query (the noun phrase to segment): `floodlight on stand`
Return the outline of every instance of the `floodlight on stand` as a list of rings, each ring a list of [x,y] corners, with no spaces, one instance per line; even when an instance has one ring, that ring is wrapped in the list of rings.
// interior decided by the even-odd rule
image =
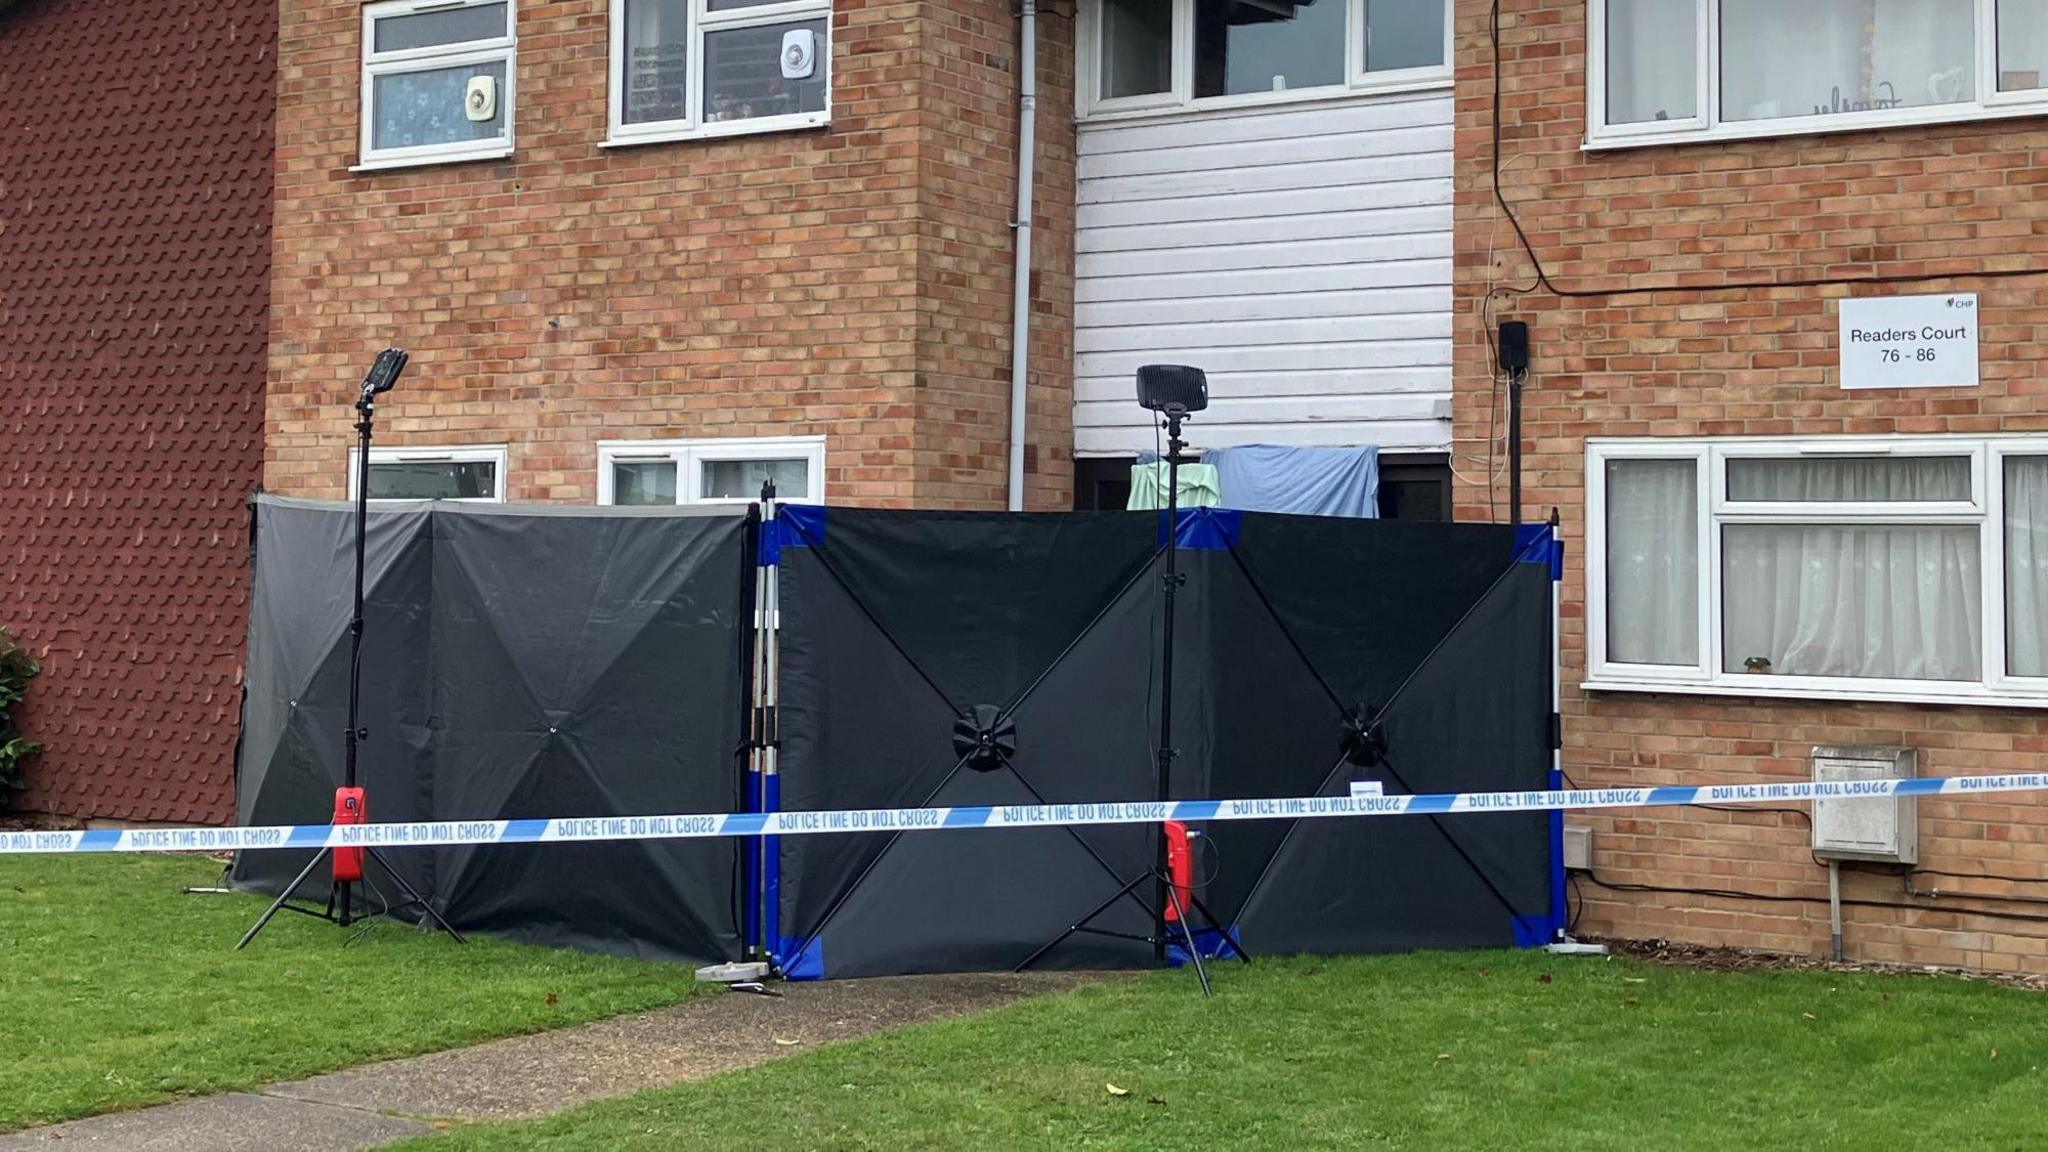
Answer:
[[[1183,365],[1145,365],[1137,370],[1137,395],[1141,407],[1169,415],[1182,415],[1205,410],[1208,404],[1208,391],[1206,375],[1202,369]]]
[[[360,394],[363,400],[390,390],[394,387],[409,361],[409,353],[397,348],[387,348],[377,356],[363,381]]]
[[[347,724],[344,734],[344,770],[341,786],[335,790],[332,827],[367,824],[367,796],[358,782],[358,750],[370,733],[360,722],[363,636],[365,631],[365,593],[370,462],[376,395],[393,389],[409,360],[403,349],[389,348],[379,353],[362,382],[357,403],[356,491],[355,496],[353,610],[348,630],[350,641],[350,671]],[[360,917],[352,906],[352,888],[367,884],[365,860],[382,868],[407,899],[398,908],[414,907],[459,944],[463,939],[424,896],[374,848],[365,846],[322,846],[236,944],[237,951],[247,946],[280,910],[291,910],[346,927]],[[330,864],[329,894],[324,908],[311,908],[291,903],[293,896],[324,860]]]
[[[1191,839],[1200,834],[1180,821],[1164,821],[1153,864],[1062,933],[1027,957],[1016,969],[1021,972],[1078,932],[1112,936],[1152,943],[1157,958],[1164,962],[1169,947],[1184,947],[1206,998],[1212,991],[1193,917],[1199,915],[1219,941],[1218,957],[1226,947],[1247,964],[1251,960],[1229,927],[1220,922],[1195,894],[1191,878]],[[1162,626],[1160,645],[1160,678],[1155,799],[1163,804],[1172,797],[1172,766],[1179,750],[1171,744],[1176,594],[1187,578],[1178,568],[1178,471],[1185,442],[1181,439],[1182,423],[1190,414],[1205,410],[1209,401],[1205,371],[1186,365],[1145,365],[1136,372],[1139,405],[1164,417],[1167,431],[1166,509],[1163,523]],[[1149,882],[1153,888],[1152,900],[1137,899],[1154,916],[1151,933],[1141,936],[1091,926],[1093,920]],[[985,720],[963,720],[956,726],[955,747],[964,757],[1002,755],[1000,741],[1007,735],[1014,745],[1014,729],[990,733]]]

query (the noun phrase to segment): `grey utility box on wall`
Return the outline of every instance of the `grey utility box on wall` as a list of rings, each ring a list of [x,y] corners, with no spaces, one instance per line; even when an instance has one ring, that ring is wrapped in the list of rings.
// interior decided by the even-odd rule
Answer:
[[[1827,798],[1814,800],[1812,812],[1812,845],[1815,856],[1823,860],[1912,864],[1917,862],[1917,800],[1911,797],[1881,796],[1864,798]],[[1913,778],[1917,775],[1917,752],[1912,748],[1868,746],[1826,746],[1813,748],[1813,779],[1817,782],[1842,782]]]

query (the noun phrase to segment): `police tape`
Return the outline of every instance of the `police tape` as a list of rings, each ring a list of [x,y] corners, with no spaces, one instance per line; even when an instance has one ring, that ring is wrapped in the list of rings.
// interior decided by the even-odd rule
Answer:
[[[1386,795],[1361,787],[1348,796],[806,811],[382,823],[0,832],[0,854],[203,852],[351,847],[391,848],[688,839],[1133,824],[1477,814],[1702,805],[1733,805],[1892,797],[1970,796],[2048,790],[2048,772],[1935,778],[1539,791]]]

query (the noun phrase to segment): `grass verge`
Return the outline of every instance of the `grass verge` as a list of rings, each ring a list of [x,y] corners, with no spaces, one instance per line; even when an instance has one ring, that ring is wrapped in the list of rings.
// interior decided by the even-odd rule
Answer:
[[[690,994],[692,977],[685,968],[472,938],[466,946],[388,922],[363,935],[299,916],[281,914],[245,952],[231,949],[264,902],[244,895],[179,895],[180,886],[217,884],[219,866],[194,858],[23,856],[0,861],[0,1131],[155,1103],[176,1095],[216,1092],[654,1007]]]
[[[1186,973],[1162,973],[823,1049],[744,1072],[598,1104],[540,1121],[471,1127],[403,1146],[416,1152],[684,1149],[1362,1149],[1685,1148],[2038,1149],[2048,1117],[2048,995],[1944,978],[1783,971],[1720,973],[1526,953],[1471,953],[1329,960],[1267,960],[1251,968],[1222,965],[1217,998],[1203,1002]]]

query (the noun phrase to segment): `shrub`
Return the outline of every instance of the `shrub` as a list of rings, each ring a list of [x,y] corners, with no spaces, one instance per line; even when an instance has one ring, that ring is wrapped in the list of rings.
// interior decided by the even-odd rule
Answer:
[[[40,672],[40,666],[30,653],[16,644],[6,630],[0,628],[0,810],[7,808],[7,794],[22,787],[21,769],[26,759],[40,749],[40,745],[22,737],[10,720],[10,710],[23,699],[29,680]]]

